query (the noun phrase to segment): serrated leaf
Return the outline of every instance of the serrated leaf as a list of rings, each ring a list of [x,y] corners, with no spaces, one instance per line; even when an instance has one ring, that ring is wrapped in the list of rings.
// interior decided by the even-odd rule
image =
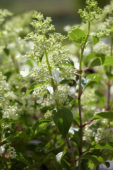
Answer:
[[[108,111],[106,112],[101,112],[94,115],[94,118],[98,119],[102,119],[102,118],[106,119],[113,120],[113,112],[112,111]]]
[[[68,34],[69,39],[70,39],[76,43],[77,45],[81,45],[84,44],[86,37],[86,33],[82,30],[80,28],[76,28],[76,27],[72,29]]]
[[[71,111],[67,108],[63,107],[59,108],[58,109],[53,111],[53,119],[56,125],[60,132],[63,136],[64,138],[66,136],[68,132],[73,120],[73,116]]]

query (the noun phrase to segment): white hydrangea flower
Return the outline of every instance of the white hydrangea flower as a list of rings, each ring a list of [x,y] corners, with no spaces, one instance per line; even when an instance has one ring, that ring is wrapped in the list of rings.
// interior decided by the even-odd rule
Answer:
[[[4,77],[3,75],[0,71],[0,93],[4,93],[2,92],[10,90],[8,83],[6,81],[5,75]]]
[[[61,69],[62,71],[60,73],[60,78],[61,76],[62,80],[67,79],[65,80],[71,79],[72,80],[76,80],[76,71],[72,66],[66,65],[61,65],[60,71]]]
[[[11,159],[15,159],[17,155],[15,149],[15,148],[10,146],[7,151],[8,151],[8,154]]]
[[[18,110],[17,106],[15,104],[14,106],[10,106],[3,110],[3,114],[2,118],[13,119],[14,119],[14,120],[18,118],[17,110]]]
[[[5,95],[4,93],[4,97],[10,100],[13,100],[17,98],[17,97],[12,91],[8,91]]]
[[[47,119],[52,117],[52,112],[48,110],[45,114],[44,117]]]
[[[65,85],[59,85],[57,90],[53,93],[53,98],[54,100],[58,100],[60,104],[61,103],[64,103],[66,101],[69,94],[69,86]]]
[[[91,22],[92,22],[98,19],[100,14],[102,13],[102,11],[98,6],[98,5],[97,1],[91,0],[87,0],[86,3],[86,8],[84,10],[80,9],[79,12],[80,16],[83,20],[84,23]]]
[[[2,10],[1,8],[0,11],[0,24],[2,24],[6,17],[7,17],[12,15],[11,11],[10,13],[7,9]]]
[[[38,98],[39,96],[39,99],[42,95],[42,98],[44,94],[47,93],[47,85],[39,85],[39,86],[35,88],[33,92],[33,96]]]
[[[93,135],[93,131],[90,127],[90,125],[87,125],[84,130],[84,134],[83,139],[84,140],[88,142],[91,142],[91,138]]]
[[[0,155],[2,155],[5,151],[5,145],[1,145],[3,146],[0,146]]]
[[[56,157],[57,162],[60,162],[63,154],[63,152],[61,152],[57,154]]]
[[[110,55],[110,49],[109,45],[102,41],[99,41],[94,47],[94,51],[99,53],[102,52],[100,53],[105,53],[106,55]]]
[[[95,136],[95,140],[97,143],[101,142],[108,143],[113,141],[113,133],[112,129],[107,127],[108,128],[104,127],[100,127],[102,128],[99,128],[98,127],[97,132]]]
[[[47,95],[46,98],[45,97],[42,103],[43,108],[44,107],[47,106],[47,107],[51,105],[55,105],[55,101],[53,97],[53,95]]]

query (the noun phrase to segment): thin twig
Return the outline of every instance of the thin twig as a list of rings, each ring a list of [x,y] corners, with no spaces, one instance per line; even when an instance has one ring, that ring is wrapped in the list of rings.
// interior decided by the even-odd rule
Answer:
[[[110,106],[111,94],[111,84],[110,79],[107,84],[107,103],[106,110],[110,110]],[[113,56],[113,38],[111,36],[111,42],[110,55]],[[110,66],[109,71],[110,74],[112,70],[112,66]]]
[[[73,122],[79,127],[81,126],[79,124],[74,118]]]
[[[81,73],[91,70],[89,69],[91,68],[87,67],[85,68],[80,71],[80,70],[76,68],[74,69],[78,72],[77,73],[83,72]]]
[[[69,138],[67,134],[66,138],[66,142],[68,147],[68,149],[71,155],[71,162],[73,165],[73,170],[76,170],[76,161],[75,160],[73,148]]]
[[[88,121],[83,124],[83,128],[84,127],[94,121],[96,119],[91,119],[93,120]]]

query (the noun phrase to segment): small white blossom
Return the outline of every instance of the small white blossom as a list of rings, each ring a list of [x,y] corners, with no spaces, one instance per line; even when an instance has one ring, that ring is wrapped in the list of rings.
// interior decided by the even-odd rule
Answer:
[[[15,149],[15,148],[10,146],[7,151],[8,151],[8,154],[11,159],[15,159],[17,155]]]
[[[56,157],[57,162],[60,162],[63,154],[63,152],[61,152],[57,154]]]
[[[18,118],[17,110],[17,106],[13,105],[15,106],[10,106],[7,108],[3,110],[3,114],[2,118],[13,119],[14,119],[14,120]]]
[[[2,155],[5,151],[5,145],[1,145],[3,146],[0,146],[0,155]]]

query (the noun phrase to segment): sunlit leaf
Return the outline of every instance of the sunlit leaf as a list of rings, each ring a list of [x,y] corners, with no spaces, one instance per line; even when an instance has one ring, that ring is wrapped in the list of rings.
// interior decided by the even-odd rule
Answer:
[[[86,33],[82,30],[79,28],[74,27],[68,34],[69,39],[70,39],[76,43],[77,45],[81,45],[84,44],[86,37]]]

